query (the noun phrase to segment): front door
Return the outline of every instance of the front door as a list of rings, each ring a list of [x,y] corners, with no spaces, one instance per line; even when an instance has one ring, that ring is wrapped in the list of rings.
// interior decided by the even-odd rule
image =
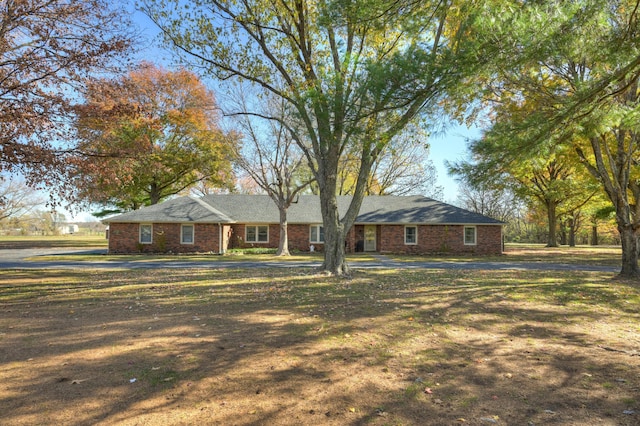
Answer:
[[[376,225],[365,225],[365,236],[364,251],[370,252],[372,251],[376,251]]]

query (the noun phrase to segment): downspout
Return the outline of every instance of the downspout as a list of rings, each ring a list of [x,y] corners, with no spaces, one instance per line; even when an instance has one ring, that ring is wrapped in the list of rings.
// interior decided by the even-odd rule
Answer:
[[[222,227],[221,223],[218,223],[219,231],[219,255],[223,255],[224,254],[223,245],[222,247],[223,242]]]

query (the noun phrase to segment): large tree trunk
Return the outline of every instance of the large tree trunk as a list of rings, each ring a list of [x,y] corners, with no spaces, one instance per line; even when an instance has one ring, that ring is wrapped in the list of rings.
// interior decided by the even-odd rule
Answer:
[[[287,209],[281,207],[279,208],[280,218],[280,233],[279,244],[276,256],[289,256],[290,254],[288,246],[288,230],[287,213]]]
[[[324,173],[324,179],[317,179],[319,187],[321,209],[325,233],[324,260],[322,267],[324,271],[337,276],[348,275],[350,271],[346,258],[345,240],[347,234],[353,225],[361,207],[368,178],[375,155],[364,152],[361,160],[357,183],[349,206],[342,219],[338,210],[336,191],[338,162],[326,161],[325,168],[319,170],[320,173]],[[333,173],[326,172],[331,169]],[[336,154],[335,159],[339,158]]]
[[[557,239],[556,234],[557,223],[556,208],[556,203],[552,202],[547,203],[548,226],[548,230],[547,247],[558,247]]]
[[[150,204],[153,205],[158,204],[160,201],[160,195],[161,197],[160,189],[157,183],[153,182],[152,182],[150,186],[149,191]]]
[[[321,190],[320,197],[324,230],[325,241],[324,246],[324,262],[322,266],[323,270],[333,275],[345,275],[349,273],[349,268],[346,261],[345,247],[344,243],[346,234],[342,223],[341,223],[337,206],[337,200],[335,194]]]
[[[568,245],[571,247],[576,247],[576,234],[575,229],[572,225],[569,229],[569,234]]]
[[[576,222],[573,217],[569,217],[569,238],[568,243],[570,247],[575,247],[576,245]]]
[[[323,270],[333,275],[340,276],[349,274],[350,269],[346,261],[345,244],[344,245],[345,233],[342,224],[338,223],[334,231],[327,232],[325,227],[325,237],[330,236],[329,238],[325,240],[325,248]]]
[[[640,270],[638,266],[638,253],[639,247],[638,240],[638,236],[632,225],[620,225],[619,223],[618,228],[620,234],[622,247],[622,267],[619,276],[626,278],[636,278],[640,276]]]
[[[559,234],[560,245],[567,245],[568,243],[567,228],[568,226],[561,219],[560,224],[559,230],[560,236]]]

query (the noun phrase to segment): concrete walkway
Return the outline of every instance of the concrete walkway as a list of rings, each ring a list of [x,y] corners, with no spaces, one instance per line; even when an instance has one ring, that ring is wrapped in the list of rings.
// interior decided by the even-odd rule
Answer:
[[[106,249],[91,250],[59,248],[55,249],[24,249],[12,250],[4,249],[0,250],[0,269],[153,269],[170,268],[174,269],[189,268],[312,268],[321,266],[319,261],[304,262],[300,261],[226,261],[222,258],[209,261],[156,261],[138,260],[80,261],[56,260],[38,261],[37,256],[43,256],[81,254],[97,254],[106,253]],[[488,262],[478,261],[464,262],[442,261],[408,262],[396,261],[384,255],[374,254],[375,262],[350,262],[350,267],[354,269],[432,269],[509,270],[546,270],[607,272],[616,273],[620,271],[620,267],[608,266],[565,264],[534,262]]]

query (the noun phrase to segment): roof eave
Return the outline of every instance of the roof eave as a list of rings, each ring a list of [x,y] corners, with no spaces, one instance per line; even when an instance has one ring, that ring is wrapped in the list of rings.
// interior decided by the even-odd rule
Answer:
[[[109,220],[102,220],[101,222],[106,224],[113,223],[133,223],[137,224],[142,223],[146,224],[151,223],[174,224],[178,223],[181,224],[187,224],[191,223],[202,224],[234,224],[238,222],[234,221],[221,221],[199,220],[186,220],[182,221],[170,220],[172,221],[164,220]]]
[[[485,225],[490,226],[503,226],[507,223],[502,222],[496,223],[486,223],[464,222],[355,222],[354,225],[431,225],[454,226],[481,226]]]

